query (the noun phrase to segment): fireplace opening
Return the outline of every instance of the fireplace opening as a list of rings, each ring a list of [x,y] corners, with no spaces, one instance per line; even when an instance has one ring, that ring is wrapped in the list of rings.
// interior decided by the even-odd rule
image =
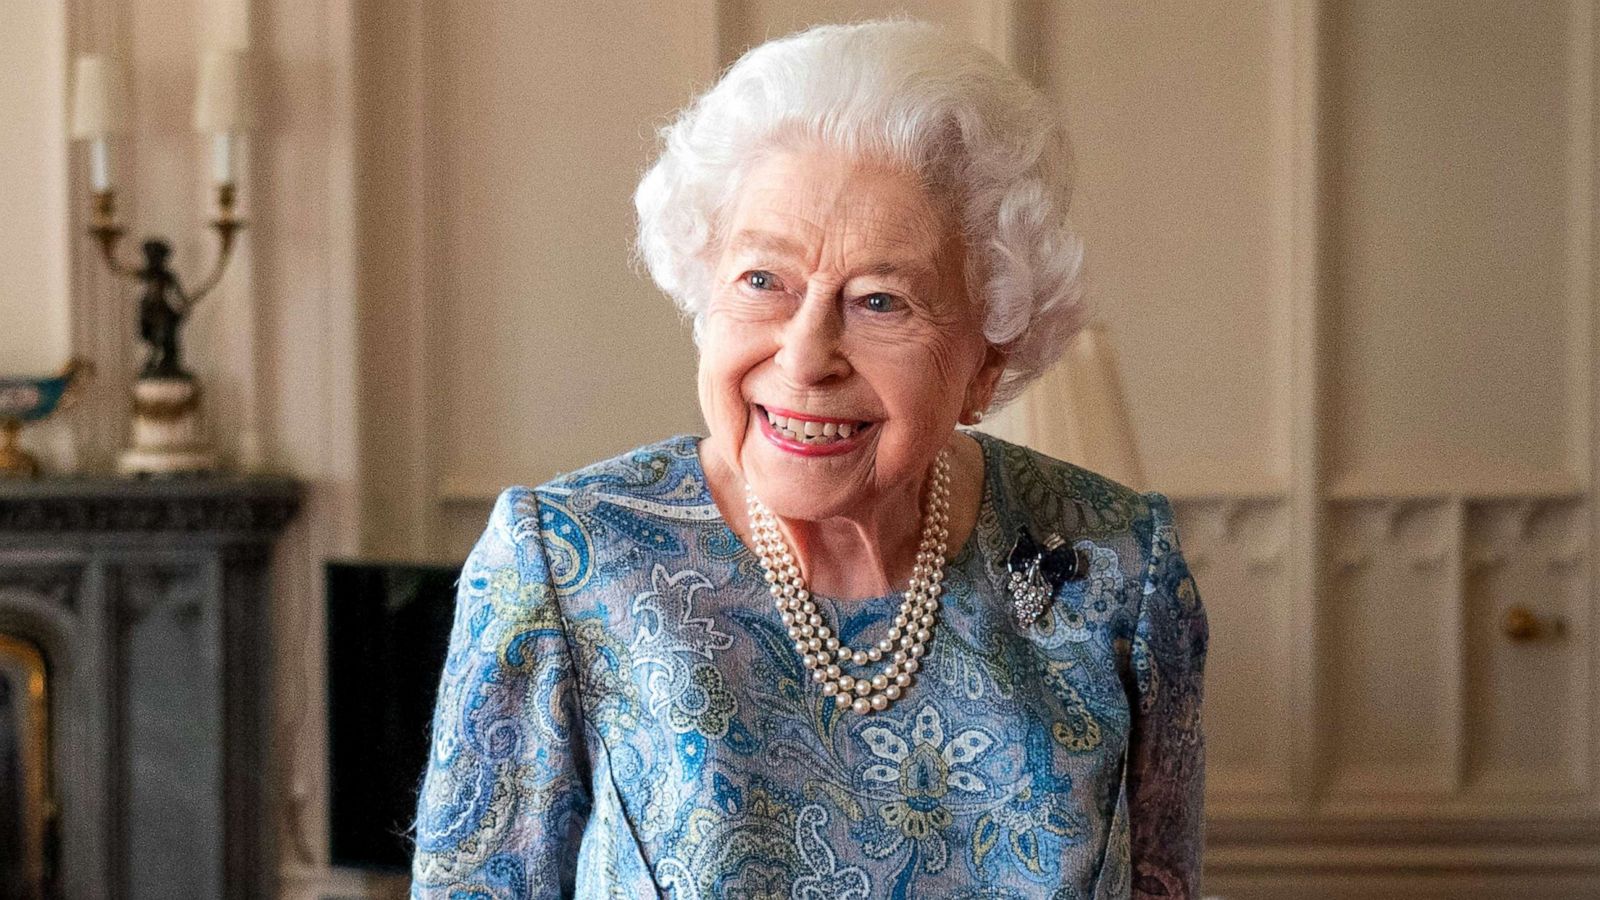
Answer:
[[[53,815],[50,769],[48,676],[44,656],[35,644],[19,637],[0,634],[0,900],[40,900],[52,896],[51,836]]]

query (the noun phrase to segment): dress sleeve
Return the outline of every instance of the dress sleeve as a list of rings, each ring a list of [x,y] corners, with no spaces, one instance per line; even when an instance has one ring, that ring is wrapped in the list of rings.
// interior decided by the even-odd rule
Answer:
[[[1178,898],[1194,900],[1198,897],[1203,845],[1204,744],[1201,726],[1204,663],[1208,641],[1207,618],[1195,583],[1183,557],[1167,497],[1153,492],[1145,495],[1151,513],[1151,544],[1132,650],[1133,720],[1129,751],[1129,800],[1134,898]]]
[[[572,896],[578,850],[592,804],[574,668],[539,534],[536,496],[525,488],[512,488],[499,497],[487,528],[468,558],[461,575],[449,648],[435,706],[430,752],[416,814],[412,898],[552,898]]]

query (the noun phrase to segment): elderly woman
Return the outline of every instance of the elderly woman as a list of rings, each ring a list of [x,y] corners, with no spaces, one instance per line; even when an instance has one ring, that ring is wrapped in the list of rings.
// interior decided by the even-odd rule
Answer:
[[[958,426],[1011,399],[1057,357],[1080,323],[1078,243],[1067,226],[1067,141],[1052,105],[991,57],[922,23],[882,22],[817,28],[752,49],[664,132],[665,150],[637,188],[640,252],[656,282],[692,317],[700,351],[698,391],[709,437],[671,437],[545,484],[506,491],[464,570],[416,825],[414,897],[906,898],[1194,897],[1200,870],[1203,757],[1199,713],[1207,624],[1164,498]]]

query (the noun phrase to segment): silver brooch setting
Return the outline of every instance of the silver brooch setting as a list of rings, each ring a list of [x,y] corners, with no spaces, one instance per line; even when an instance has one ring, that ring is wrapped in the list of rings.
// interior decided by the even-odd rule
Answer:
[[[1081,552],[1067,545],[1065,539],[1056,533],[1051,533],[1042,541],[1037,540],[1024,528],[1020,528],[1017,541],[1008,558],[1007,591],[1011,597],[1015,616],[1020,627],[1030,628],[1041,618],[1052,602],[1056,591],[1066,581],[1082,577],[1088,571],[1088,561]]]

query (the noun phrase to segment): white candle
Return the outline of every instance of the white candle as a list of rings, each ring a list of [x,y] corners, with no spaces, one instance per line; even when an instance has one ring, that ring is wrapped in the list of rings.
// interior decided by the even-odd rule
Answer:
[[[212,135],[212,180],[219,185],[233,183],[233,138],[246,125],[246,111],[243,99],[243,79],[244,57],[240,50],[207,50],[201,58],[193,124],[198,132]]]
[[[232,145],[233,135],[228,132],[220,132],[213,135],[212,150],[212,177],[215,184],[229,184],[233,183],[232,158]]]
[[[76,60],[72,125],[72,137],[89,141],[90,179],[94,191],[101,192],[109,190],[111,165],[109,135],[121,129],[123,124],[121,70],[115,63],[100,55],[86,54]]]
[[[90,153],[90,169],[92,189],[96,192],[104,192],[110,189],[110,172],[109,143],[107,137],[99,136],[90,139],[89,147]]]

